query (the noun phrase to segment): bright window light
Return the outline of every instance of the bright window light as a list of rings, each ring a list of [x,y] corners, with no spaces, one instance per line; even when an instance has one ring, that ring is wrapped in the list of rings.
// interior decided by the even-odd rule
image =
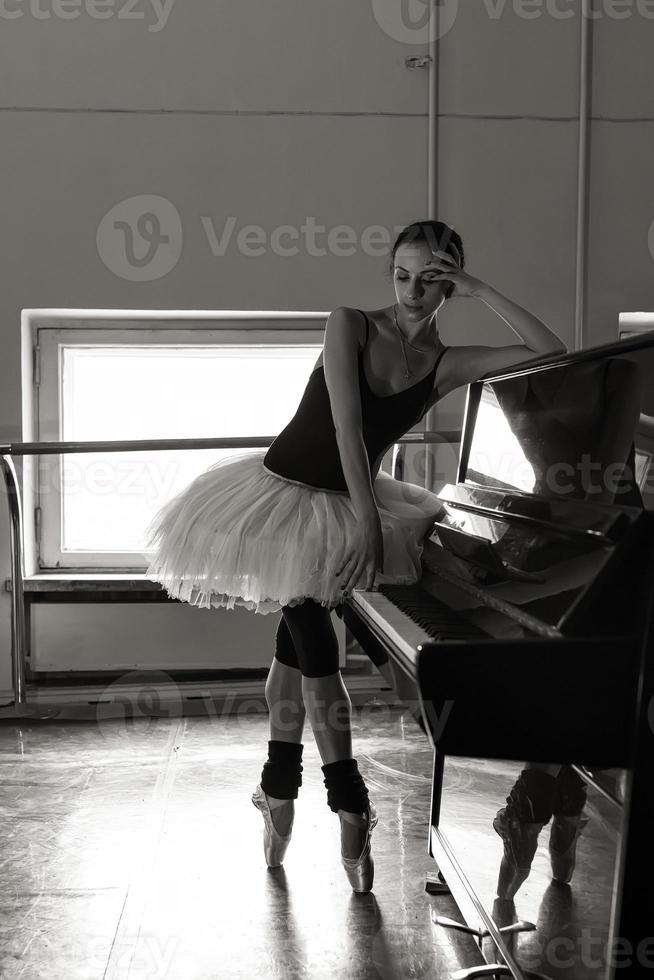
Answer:
[[[536,479],[533,467],[526,457],[522,447],[509,425],[507,418],[497,401],[496,397],[488,386],[484,386],[481,403],[479,407],[469,457],[468,469],[525,492],[533,491]]]
[[[321,346],[222,345],[201,347],[60,345],[61,440],[73,441],[275,436],[293,416]],[[143,531],[156,511],[217,460],[254,450],[242,449],[62,454],[61,543],[62,552],[140,552],[144,546]]]

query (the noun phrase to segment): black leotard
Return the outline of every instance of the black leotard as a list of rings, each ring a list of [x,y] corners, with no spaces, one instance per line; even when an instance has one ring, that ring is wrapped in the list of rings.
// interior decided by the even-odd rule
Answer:
[[[349,494],[342,468],[323,365],[319,365],[311,374],[295,415],[272,443],[263,459],[264,467],[274,474],[317,489]],[[372,474],[376,462],[399,437],[403,435],[423,417],[432,388],[436,370],[442,356],[447,348],[443,347],[433,367],[427,376],[402,391],[384,396],[374,394],[368,384],[363,366],[363,353],[369,337],[369,321],[365,313],[359,310],[366,319],[366,340],[358,355],[363,437]]]

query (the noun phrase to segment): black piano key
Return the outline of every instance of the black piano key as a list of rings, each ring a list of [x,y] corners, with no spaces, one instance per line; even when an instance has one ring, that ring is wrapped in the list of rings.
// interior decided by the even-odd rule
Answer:
[[[379,586],[379,591],[434,639],[441,642],[452,641],[460,641],[488,636],[486,632],[466,620],[464,616],[453,610],[443,602],[421,588],[419,584],[407,585],[394,585],[387,584]]]

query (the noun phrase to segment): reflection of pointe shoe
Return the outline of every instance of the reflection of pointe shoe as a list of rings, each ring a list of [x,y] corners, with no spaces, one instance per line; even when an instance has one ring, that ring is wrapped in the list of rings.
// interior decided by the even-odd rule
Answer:
[[[274,825],[268,799],[260,784],[258,784],[251,798],[255,807],[260,810],[264,818],[264,828],[263,837],[265,858],[268,866],[273,868],[281,866],[292,835],[292,828],[294,820],[294,813],[291,819],[288,835],[280,835]]]
[[[568,884],[571,880],[575,865],[577,840],[589,820],[588,815],[564,816],[554,814],[552,821],[549,843],[549,850],[552,869],[552,876],[554,881],[561,884]]]
[[[501,930],[517,922],[518,920],[516,908],[513,901],[504,899],[498,897],[494,900],[492,908],[492,918],[499,930]]]
[[[514,925],[518,920],[516,909],[514,901],[498,897],[494,900],[492,908],[492,918],[500,932],[510,926]],[[519,933],[508,931],[503,933],[503,938],[508,950],[511,954],[515,953],[516,946]],[[499,953],[493,952],[493,954],[499,958]]]
[[[526,822],[508,816],[506,806],[498,811],[493,822],[493,827],[503,841],[504,849],[497,890],[499,898],[512,900],[520,887],[529,875],[538,844],[538,837],[544,825],[540,822]]]
[[[370,801],[365,814],[356,814],[338,809],[338,813],[342,827],[345,820],[361,828],[366,827],[366,835],[362,851],[358,858],[349,858],[343,855],[342,844],[341,847],[341,860],[354,893],[366,894],[372,889],[374,878],[374,862],[371,850],[371,834],[378,821],[378,817],[374,804]]]

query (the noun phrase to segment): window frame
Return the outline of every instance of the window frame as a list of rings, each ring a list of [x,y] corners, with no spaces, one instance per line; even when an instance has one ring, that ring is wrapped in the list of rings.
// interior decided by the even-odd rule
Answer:
[[[145,311],[143,315],[125,311],[97,311],[94,317],[92,311],[47,311],[47,316],[23,310],[23,440],[37,442],[62,441],[61,370],[61,345],[109,346],[113,343],[122,346],[182,346],[186,347],[231,345],[316,346],[316,359],[322,349],[328,313],[246,313],[226,311],[208,316],[202,312],[177,315]],[[23,480],[26,574],[36,571],[145,571],[146,564],[136,560],[134,552],[114,552],[104,560],[102,552],[63,552],[61,546],[61,470],[64,453],[24,457]],[[274,433],[252,433],[248,437],[269,437]],[[48,493],[42,493],[44,483],[50,488]]]

